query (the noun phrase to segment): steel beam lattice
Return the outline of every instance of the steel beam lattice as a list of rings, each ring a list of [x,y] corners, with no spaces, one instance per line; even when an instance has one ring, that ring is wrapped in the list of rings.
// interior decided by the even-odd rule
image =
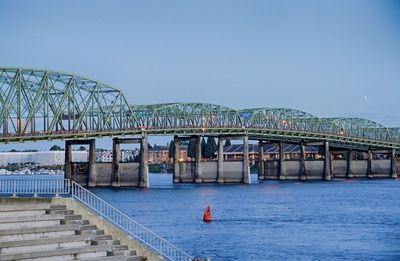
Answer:
[[[284,108],[261,108],[237,110],[217,105],[201,103],[171,103],[147,105],[131,105],[121,91],[100,82],[73,74],[41,69],[17,68],[4,68],[0,69],[0,142],[19,142],[41,140],[96,137],[143,134],[154,135],[166,134],[199,135],[247,135],[257,138],[289,140],[325,140],[335,144],[359,147],[400,148],[400,129],[387,127],[367,119],[355,118],[321,118],[311,114],[297,110]]]

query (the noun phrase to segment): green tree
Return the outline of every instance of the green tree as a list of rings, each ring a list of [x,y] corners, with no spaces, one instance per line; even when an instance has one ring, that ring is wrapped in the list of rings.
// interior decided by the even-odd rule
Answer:
[[[207,145],[205,140],[204,137],[203,137],[201,141],[201,151],[202,157],[207,157],[206,155]]]
[[[188,146],[188,157],[193,158],[195,158],[196,154],[196,143],[194,139],[191,139]]]
[[[60,146],[56,145],[53,145],[50,149],[50,151],[62,151],[63,150]]]
[[[168,152],[169,158],[174,158],[175,152],[174,144],[174,140],[171,140],[170,144],[169,145],[169,150]]]
[[[225,147],[231,146],[231,141],[229,139],[225,141],[224,146]]]
[[[208,158],[212,159],[214,154],[217,150],[218,147],[216,143],[214,138],[212,137],[208,137],[207,140],[206,153],[206,157],[210,157]]]

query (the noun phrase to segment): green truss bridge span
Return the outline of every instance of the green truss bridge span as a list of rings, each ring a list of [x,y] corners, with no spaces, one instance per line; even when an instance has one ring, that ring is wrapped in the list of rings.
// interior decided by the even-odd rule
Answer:
[[[0,127],[1,131],[0,142],[19,142],[44,140],[144,134],[153,135],[246,135],[250,137],[295,141],[303,140],[312,141],[326,140],[336,144],[359,147],[390,148],[400,148],[400,128],[388,128],[370,120],[357,118],[322,118],[298,110],[282,108],[261,108],[237,110],[218,105],[199,103],[172,103],[148,105],[131,105],[122,91],[97,81],[73,74],[41,69],[15,68],[0,68],[0,106],[1,114]]]
[[[395,163],[400,159],[396,157],[400,148],[400,128],[389,128],[367,119],[355,118],[323,118],[295,109],[275,108],[234,109],[218,105],[199,103],[172,103],[145,105],[132,105],[121,91],[95,80],[73,74],[41,69],[17,68],[4,68],[0,69],[0,143],[57,140],[66,140],[65,159],[65,175],[83,185],[94,186],[148,186],[148,154],[147,137],[153,135],[174,135],[174,182],[219,182],[235,182],[250,183],[250,164],[254,164],[254,158],[249,159],[249,140],[258,140],[260,149],[257,156],[259,179],[323,179],[328,180],[335,177],[397,177],[400,165]],[[100,137],[113,137],[113,163],[96,163],[95,139]],[[223,141],[228,139],[239,139],[243,141],[243,156],[240,162],[231,162],[224,156]],[[120,143],[140,143],[140,162],[130,163],[121,162]],[[89,144],[89,163],[83,167],[72,161],[71,147],[75,144]],[[218,137],[218,148],[214,158],[203,159],[201,155],[201,136]],[[180,141],[195,140],[195,157],[193,161],[183,162],[180,156]],[[264,147],[266,143],[279,145],[279,154],[273,161],[264,157]],[[320,158],[314,161],[307,160],[304,148],[307,145],[320,147]],[[294,160],[285,153],[284,144],[300,144],[300,156]],[[333,155],[341,150],[341,158]]]

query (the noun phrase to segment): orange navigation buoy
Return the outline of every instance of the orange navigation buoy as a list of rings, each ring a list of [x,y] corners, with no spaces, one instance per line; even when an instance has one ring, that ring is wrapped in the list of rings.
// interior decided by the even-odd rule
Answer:
[[[208,223],[211,222],[211,213],[210,206],[208,206],[205,211],[204,213],[203,220],[203,221]]]

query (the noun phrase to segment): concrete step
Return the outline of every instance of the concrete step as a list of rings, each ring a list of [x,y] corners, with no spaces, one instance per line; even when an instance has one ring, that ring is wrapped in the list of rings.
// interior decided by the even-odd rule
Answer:
[[[51,205],[50,208],[52,210],[66,210],[67,209],[65,205]]]
[[[37,239],[42,238],[54,238],[64,236],[69,236],[76,235],[78,229],[79,230],[80,225],[58,225],[54,226],[38,227],[28,228],[24,228],[10,229],[0,230],[0,242],[10,241],[25,240]]]
[[[63,220],[64,216],[65,215],[53,214],[47,214],[43,215],[27,216],[9,217],[1,218],[0,221],[0,230],[3,229],[26,228],[33,227],[39,227],[59,225],[62,218]]]
[[[64,219],[65,221],[70,220],[82,220],[82,216],[80,215],[64,215]]]
[[[70,248],[51,250],[47,251],[29,252],[20,253],[12,254],[0,254],[0,261],[19,260],[33,260],[37,261],[60,260],[78,260],[92,258],[102,257],[106,257],[108,252],[110,251],[110,247],[106,246],[85,246],[83,247]]]
[[[102,257],[86,259],[82,259],[82,261],[139,261],[146,260],[142,258],[144,257],[138,256],[108,256],[106,257]]]
[[[48,215],[49,214],[57,214],[72,215],[74,214],[74,211],[72,210],[54,210],[50,209],[46,211]]]
[[[50,204],[45,203],[41,203],[23,204],[17,203],[15,204],[1,204],[0,212],[11,211],[17,211],[36,210],[47,210],[47,209],[51,208]]]
[[[105,239],[101,240],[96,239],[92,241],[93,246],[94,245],[98,245],[105,244],[112,246],[120,245],[120,244],[119,240],[113,240],[111,236],[111,239],[103,240]]]
[[[112,255],[117,256],[134,256],[136,255],[136,251],[128,250],[114,250],[112,253]]]
[[[104,235],[104,230],[100,230],[96,229],[97,230],[89,230],[77,231],[77,234],[82,235]]]
[[[94,241],[99,241],[108,240],[112,240],[112,236],[110,235],[97,235],[94,237]]]
[[[96,230],[97,228],[97,226],[95,225],[81,225],[79,228],[80,231],[89,230]]]
[[[12,217],[29,216],[42,215],[46,214],[46,210],[42,209],[36,210],[24,210],[2,211],[1,207],[0,210],[0,220],[4,218]]]
[[[84,225],[88,225],[91,223],[87,220],[61,220],[61,224],[71,224]]]
[[[81,247],[90,245],[95,236],[80,236],[74,235],[72,236],[67,236],[56,238],[51,238],[28,240],[14,241],[4,242],[0,242],[0,254],[5,254],[18,253],[30,251],[34,252],[41,251],[53,250],[62,248],[66,248]]]
[[[115,251],[128,250],[128,247],[125,245],[112,245],[112,250]]]

